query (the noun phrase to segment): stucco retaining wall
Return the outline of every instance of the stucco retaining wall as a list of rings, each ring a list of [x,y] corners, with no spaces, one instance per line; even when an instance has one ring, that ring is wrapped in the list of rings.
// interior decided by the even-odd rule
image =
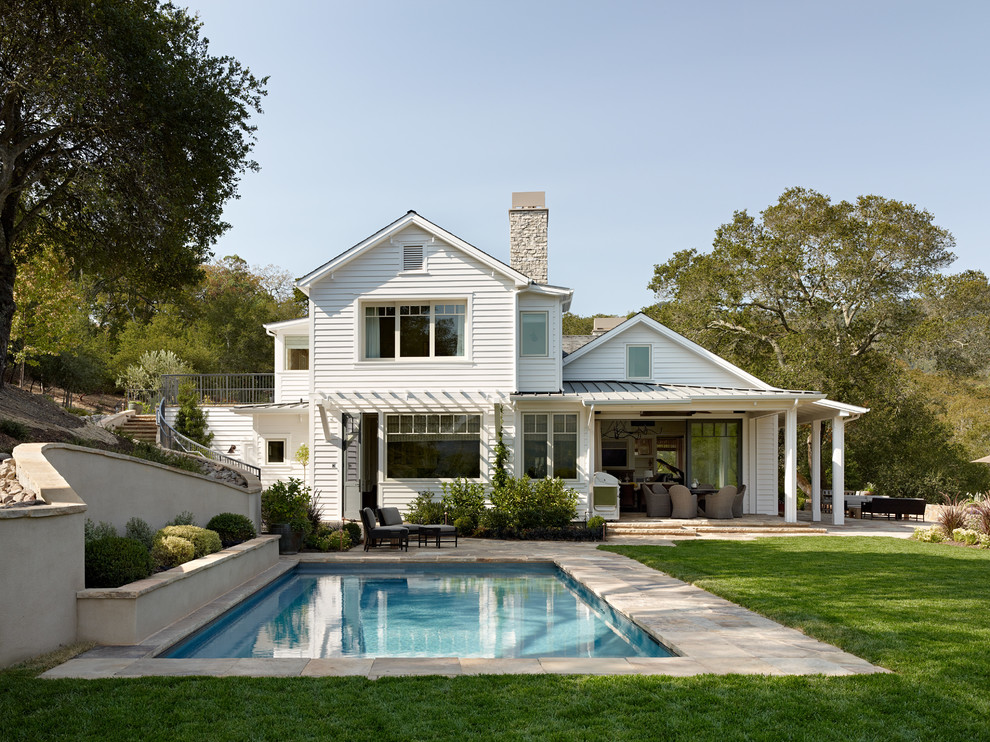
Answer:
[[[193,512],[197,525],[205,526],[209,519],[221,512],[231,512],[246,515],[260,528],[260,482],[251,476],[248,488],[238,487],[201,475],[177,470],[158,464],[118,454],[62,444],[23,444],[14,450],[21,478],[21,460],[26,456],[43,456],[88,507],[87,517],[95,522],[104,521],[114,524],[121,535],[129,518],[140,517],[156,530],[184,511]]]
[[[85,505],[76,503],[0,509],[0,668],[76,641],[76,592],[84,587],[83,541]]]
[[[278,563],[278,536],[263,536],[253,540],[207,556],[131,584],[111,589],[82,589],[76,595],[78,622],[78,640],[108,644],[135,644]]]

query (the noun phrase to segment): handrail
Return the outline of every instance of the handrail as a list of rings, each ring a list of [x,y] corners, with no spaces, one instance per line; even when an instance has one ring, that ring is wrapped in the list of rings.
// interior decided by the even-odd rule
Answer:
[[[261,476],[261,468],[233,458],[209,448],[197,442],[178,432],[167,423],[164,416],[165,399],[163,397],[157,409],[156,420],[160,434],[160,445],[170,450],[199,455],[222,464],[231,468],[242,470],[252,474],[260,480]]]

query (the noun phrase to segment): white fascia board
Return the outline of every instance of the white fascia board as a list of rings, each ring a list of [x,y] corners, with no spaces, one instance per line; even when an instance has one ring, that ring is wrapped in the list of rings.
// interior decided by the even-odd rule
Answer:
[[[757,388],[771,390],[775,388],[724,359],[642,313],[638,313],[626,321],[583,346],[569,355],[562,362],[566,365],[600,346],[612,341],[621,334],[641,324],[647,326],[665,337],[697,355],[710,361]]]
[[[309,287],[370,249],[382,243],[410,225],[415,225],[471,256],[491,269],[513,280],[517,288],[528,286],[531,282],[528,277],[414,212],[410,211],[404,216],[332,259],[327,263],[297,280],[295,285],[307,294]]]
[[[303,330],[308,329],[309,316],[295,319],[263,324],[263,327],[269,335],[273,335],[277,332],[287,330],[298,329]]]
[[[574,293],[574,289],[543,284],[532,283],[520,290],[520,293],[529,293],[552,296],[556,296],[561,298],[562,311],[565,312],[569,311]]]

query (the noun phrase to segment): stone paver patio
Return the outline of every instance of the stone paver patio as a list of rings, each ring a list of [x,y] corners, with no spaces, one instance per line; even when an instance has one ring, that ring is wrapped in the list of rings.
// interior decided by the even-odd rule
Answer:
[[[807,674],[844,675],[888,672],[868,662],[622,556],[597,550],[591,543],[493,541],[462,538],[459,548],[412,548],[408,553],[381,548],[368,553],[359,550],[338,554],[305,554],[282,558],[279,564],[136,646],[98,647],[42,674],[46,678],[93,678],[177,675],[238,676],[364,676],[372,679],[400,675],[456,675],[545,673],[606,675],[621,674],[685,676],[705,673],[726,674],[802,675]],[[425,562],[552,561],[679,655],[671,658],[547,659],[387,658],[273,659],[161,659],[155,656],[300,562]],[[671,540],[635,538],[628,543],[674,544]]]

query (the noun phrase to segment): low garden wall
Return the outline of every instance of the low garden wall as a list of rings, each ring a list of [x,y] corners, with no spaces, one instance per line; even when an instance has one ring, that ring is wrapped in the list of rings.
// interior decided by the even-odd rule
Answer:
[[[260,483],[255,480],[247,490],[213,479],[116,454],[62,444],[31,443],[18,446],[13,451],[18,481],[36,493],[46,504],[0,508],[0,668],[80,640],[77,618],[77,594],[85,591],[84,520],[112,522],[122,533],[128,519],[139,516],[156,530],[184,510],[192,512],[200,525],[219,512],[243,513],[257,525],[260,520]],[[277,554],[277,541],[248,551],[252,556],[231,561],[231,565],[200,581],[208,587],[194,587],[191,602],[198,600],[197,595],[209,594],[233,579],[241,583],[254,576],[255,566],[269,559],[269,552]],[[173,594],[165,603],[186,600]],[[159,610],[169,610],[172,606],[160,606]]]
[[[83,589],[76,594],[79,640],[108,644],[136,644],[276,564],[279,558],[277,536],[263,536],[153,575],[146,579],[117,588]]]
[[[178,470],[162,465],[118,454],[63,444],[23,444],[14,450],[19,479],[23,470],[22,460],[36,461],[42,456],[88,507],[87,517],[96,522],[105,521],[113,524],[121,534],[128,520],[133,517],[143,518],[155,531],[183,511],[192,512],[198,525],[205,525],[210,518],[220,512],[230,512],[246,515],[259,529],[261,483],[252,477],[247,488],[230,484],[202,475]],[[37,487],[32,487],[38,493],[44,495]]]

